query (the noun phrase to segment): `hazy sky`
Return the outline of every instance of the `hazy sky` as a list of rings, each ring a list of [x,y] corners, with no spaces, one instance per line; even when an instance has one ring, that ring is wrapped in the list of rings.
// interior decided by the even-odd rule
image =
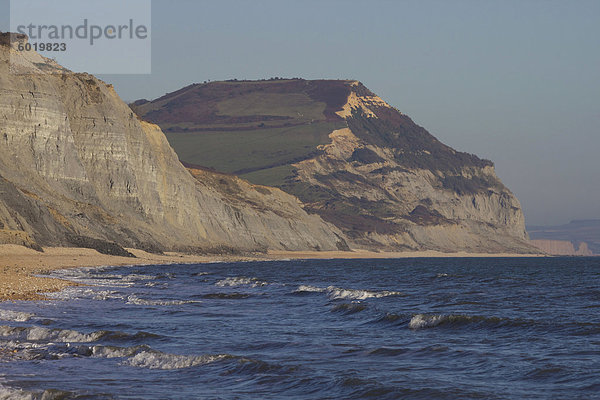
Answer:
[[[330,0],[308,1],[247,1],[154,0],[152,11],[152,75],[102,75],[102,79],[113,84],[123,99],[154,98],[194,82],[235,78],[253,79],[273,77],[334,78],[356,78],[448,145],[493,160],[499,176],[521,201],[528,224],[560,224],[573,219],[600,218],[600,17],[600,1],[455,0],[433,1],[338,1]],[[0,14],[0,29],[7,30],[7,12]],[[0,0],[4,10],[8,1]]]

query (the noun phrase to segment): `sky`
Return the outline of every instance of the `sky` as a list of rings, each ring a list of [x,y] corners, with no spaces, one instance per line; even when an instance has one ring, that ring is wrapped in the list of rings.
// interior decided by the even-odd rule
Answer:
[[[501,1],[471,0],[360,1],[226,0],[152,0],[152,74],[100,75],[101,79],[113,84],[123,100],[152,99],[195,82],[229,79],[257,79],[273,77],[300,77],[308,79],[356,79],[450,146],[492,160],[501,179],[519,197],[528,225],[555,225],[578,219],[600,218],[600,27],[600,1],[505,0]],[[7,12],[0,12],[0,31],[9,27]],[[8,7],[8,0],[0,0],[0,11]]]

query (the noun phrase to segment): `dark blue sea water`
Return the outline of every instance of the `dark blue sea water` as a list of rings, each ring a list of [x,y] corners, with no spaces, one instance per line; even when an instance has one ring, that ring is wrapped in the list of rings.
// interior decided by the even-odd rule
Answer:
[[[0,303],[0,398],[231,399],[600,399],[600,258],[500,259],[439,259],[286,261],[106,268],[63,271],[53,274],[91,285],[72,288],[55,295],[50,301]]]

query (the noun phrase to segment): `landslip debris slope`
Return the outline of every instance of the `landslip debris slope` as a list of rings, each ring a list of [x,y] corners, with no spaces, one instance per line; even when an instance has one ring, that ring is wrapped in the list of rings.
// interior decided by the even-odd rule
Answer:
[[[194,84],[152,101],[141,100],[129,105],[141,118],[161,126],[182,161],[237,175],[254,183],[275,186],[299,198],[308,212],[319,216],[338,227],[347,236],[350,247],[377,250],[420,250],[533,253],[537,251],[529,244],[519,201],[495,174],[493,163],[446,146],[407,116],[388,104],[358,81],[346,80],[312,80],[275,78],[261,81],[229,81]]]

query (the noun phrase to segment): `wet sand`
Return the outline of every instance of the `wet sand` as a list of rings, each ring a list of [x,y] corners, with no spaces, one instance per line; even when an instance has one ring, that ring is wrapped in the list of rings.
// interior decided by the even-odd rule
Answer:
[[[82,267],[163,264],[198,263],[217,261],[268,260],[289,259],[320,259],[399,258],[424,257],[531,257],[532,255],[513,254],[505,253],[501,254],[449,253],[443,253],[434,251],[381,253],[365,251],[341,252],[343,251],[307,252],[271,251],[266,254],[245,256],[199,256],[176,253],[166,253],[162,255],[151,254],[140,250],[127,249],[138,258],[132,258],[104,255],[92,249],[72,248],[45,248],[43,253],[17,245],[0,245],[0,301],[13,300],[37,300],[45,298],[41,293],[45,293],[59,291],[75,283],[62,280],[36,277],[37,274],[44,274],[53,270]]]
[[[138,258],[119,257],[101,254],[92,249],[74,248],[45,248],[43,253],[17,245],[0,245],[0,301],[11,300],[32,300],[43,299],[42,293],[53,292],[61,290],[68,286],[73,286],[72,282],[62,280],[36,277],[34,275],[60,269],[81,267],[135,265],[154,264],[199,263],[213,261],[221,259],[235,261],[243,258],[208,256],[194,256],[175,253],[167,253],[163,255],[152,254],[139,250],[127,249]]]

